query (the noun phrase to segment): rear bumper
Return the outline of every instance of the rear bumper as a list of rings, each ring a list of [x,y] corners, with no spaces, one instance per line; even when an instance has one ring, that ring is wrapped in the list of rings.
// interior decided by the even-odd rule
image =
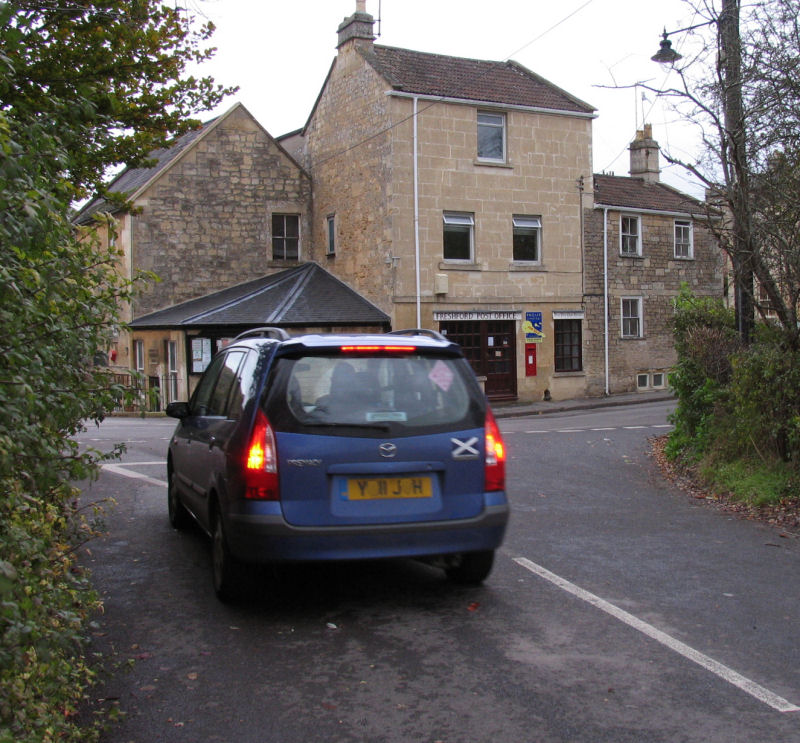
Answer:
[[[288,524],[280,513],[258,514],[230,513],[227,522],[227,535],[230,549],[238,559],[249,562],[303,561],[364,559],[429,556],[496,549],[501,545],[509,516],[508,502],[493,502],[478,517],[451,521],[437,521],[377,525],[373,524],[338,527],[296,527]]]

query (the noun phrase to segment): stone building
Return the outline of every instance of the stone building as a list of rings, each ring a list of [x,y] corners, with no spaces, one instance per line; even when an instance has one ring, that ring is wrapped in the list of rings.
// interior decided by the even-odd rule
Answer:
[[[595,109],[516,63],[465,59],[375,45],[372,17],[358,1],[356,12],[338,28],[338,51],[304,129],[286,140],[313,179],[314,207],[312,226],[314,258],[388,313],[395,327],[426,327],[442,331],[463,346],[492,399],[582,396],[586,384],[580,368],[561,369],[556,353],[561,328],[560,315],[582,319],[581,199],[591,194],[591,127]]]
[[[630,177],[594,175],[594,205],[585,214],[585,247],[586,263],[584,291],[586,353],[584,361],[587,396],[667,387],[667,373],[676,360],[671,325],[674,301],[684,283],[696,294],[723,297],[723,261],[719,246],[706,226],[708,217],[706,205],[659,181],[659,145],[653,140],[651,127],[647,124],[631,144]]]
[[[134,208],[132,212],[114,211],[118,230],[112,237],[126,256],[120,270],[129,279],[144,271],[155,274],[159,281],[148,281],[121,315],[126,323],[153,312],[290,267],[307,255],[311,215],[311,177],[260,125],[241,104],[235,104],[228,112],[178,139],[171,147],[153,153],[153,167],[125,169],[110,185],[111,192],[126,193]],[[163,399],[186,397],[191,387],[189,344],[185,332],[174,329],[124,331],[109,350],[117,371],[134,369],[172,392]],[[99,199],[87,204],[73,220],[84,229],[91,229],[94,214],[109,210],[109,204]]]

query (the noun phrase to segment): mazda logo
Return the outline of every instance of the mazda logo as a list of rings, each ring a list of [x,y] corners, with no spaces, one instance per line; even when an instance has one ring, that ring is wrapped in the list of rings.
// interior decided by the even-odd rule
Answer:
[[[388,442],[382,443],[379,447],[379,451],[381,455],[386,458],[391,458],[395,456],[397,451],[397,448],[395,444]]]

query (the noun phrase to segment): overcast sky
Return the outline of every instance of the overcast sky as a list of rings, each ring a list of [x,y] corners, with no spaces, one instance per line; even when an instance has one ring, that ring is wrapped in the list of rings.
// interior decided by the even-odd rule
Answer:
[[[699,143],[692,129],[649,92],[645,101],[637,88],[609,89],[615,86],[634,86],[639,80],[662,89],[669,81],[667,69],[649,59],[658,49],[662,28],[673,31],[696,22],[684,0],[432,0],[367,0],[367,11],[381,21],[377,43],[421,51],[490,60],[514,60],[598,109],[593,126],[593,171],[628,175],[628,145],[643,122],[652,123],[654,139],[677,155],[690,157]],[[274,137],[303,127],[336,53],[337,26],[355,11],[356,0],[189,0],[189,6],[213,21],[218,28],[211,42],[218,48],[215,58],[200,69],[221,83],[241,87],[215,114],[225,110],[240,100]],[[702,190],[675,167],[667,167],[662,158],[662,181],[702,198]],[[681,38],[676,35],[673,45],[680,50]]]

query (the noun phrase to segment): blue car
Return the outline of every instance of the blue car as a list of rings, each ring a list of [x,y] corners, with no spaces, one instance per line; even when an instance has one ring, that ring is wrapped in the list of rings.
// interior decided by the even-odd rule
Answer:
[[[271,328],[253,330],[238,337],[212,360],[189,402],[170,403],[166,413],[180,419],[168,448],[168,513],[173,528],[184,528],[193,518],[212,539],[213,586],[220,600],[236,597],[242,563],[365,559],[411,557],[440,565],[454,582],[479,583],[490,574],[496,549],[501,545],[510,512],[505,489],[505,447],[493,414],[460,347],[433,331],[401,331],[389,334],[288,336],[283,330]]]

